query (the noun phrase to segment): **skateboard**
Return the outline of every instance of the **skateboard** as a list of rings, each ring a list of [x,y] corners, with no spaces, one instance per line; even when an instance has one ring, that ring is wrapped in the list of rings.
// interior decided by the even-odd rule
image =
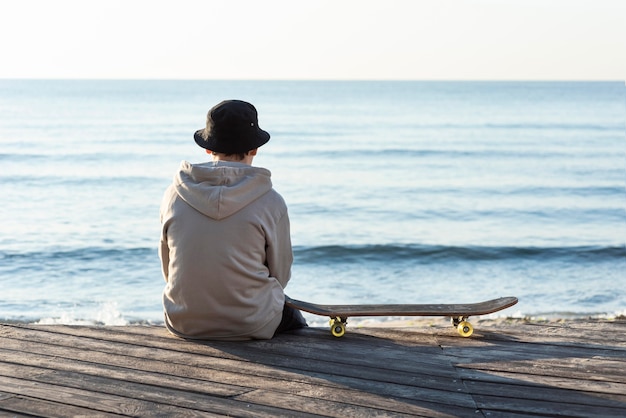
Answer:
[[[349,305],[327,305],[317,304],[296,300],[285,296],[286,304],[291,307],[299,310],[322,316],[328,316],[330,320],[331,333],[336,337],[342,337],[345,333],[348,317],[365,316],[443,316],[450,317],[453,325],[462,337],[470,337],[473,332],[473,327],[467,320],[469,316],[489,314],[515,305],[519,300],[515,297],[504,297],[477,303],[463,304],[371,304]]]

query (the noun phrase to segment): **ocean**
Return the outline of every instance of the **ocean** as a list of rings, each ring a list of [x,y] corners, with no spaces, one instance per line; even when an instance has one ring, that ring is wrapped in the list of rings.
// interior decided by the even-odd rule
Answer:
[[[295,262],[286,292],[293,298],[322,303],[454,303],[475,302],[502,296],[518,296],[519,304],[494,316],[545,318],[625,315],[626,305],[626,90],[623,82],[432,82],[410,81],[192,81],[0,80],[0,290],[0,322],[124,325],[163,322],[161,295],[164,284],[157,253],[160,200],[181,161],[202,162],[209,157],[193,142],[193,132],[203,127],[208,109],[223,99],[236,98],[252,102],[258,108],[260,126],[273,136],[260,151],[253,164],[271,170],[274,187],[286,200],[290,213]]]

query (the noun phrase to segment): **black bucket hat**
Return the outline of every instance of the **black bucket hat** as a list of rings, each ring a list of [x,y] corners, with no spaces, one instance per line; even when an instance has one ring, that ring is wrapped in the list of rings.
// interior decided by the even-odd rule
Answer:
[[[194,137],[195,142],[201,147],[216,152],[228,154],[246,153],[263,145],[269,141],[271,135],[259,127],[257,110],[252,104],[239,100],[225,100],[211,108],[207,115],[206,127],[195,132]]]

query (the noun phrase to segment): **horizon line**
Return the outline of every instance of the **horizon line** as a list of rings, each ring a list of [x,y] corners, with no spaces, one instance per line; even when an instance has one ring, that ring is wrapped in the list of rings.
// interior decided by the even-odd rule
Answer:
[[[626,85],[626,79],[614,79],[592,78],[584,79],[580,78],[564,79],[552,79],[548,78],[544,79],[502,78],[487,79],[435,78],[399,78],[395,79],[389,78],[283,78],[190,78],[148,77],[144,78],[132,77],[63,77],[0,77],[0,81],[179,81],[187,81],[194,82],[201,81],[246,82],[529,82],[601,82],[624,82]]]

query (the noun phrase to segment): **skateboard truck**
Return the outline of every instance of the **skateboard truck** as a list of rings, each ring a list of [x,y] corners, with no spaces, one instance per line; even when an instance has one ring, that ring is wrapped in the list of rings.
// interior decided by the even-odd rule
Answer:
[[[451,320],[452,324],[457,330],[459,334],[463,337],[470,337],[473,333],[473,327],[470,322],[467,321],[467,317],[460,316],[458,317],[452,317]],[[330,326],[332,335],[336,337],[341,337],[346,333],[347,318],[343,318],[338,316],[330,318]]]

